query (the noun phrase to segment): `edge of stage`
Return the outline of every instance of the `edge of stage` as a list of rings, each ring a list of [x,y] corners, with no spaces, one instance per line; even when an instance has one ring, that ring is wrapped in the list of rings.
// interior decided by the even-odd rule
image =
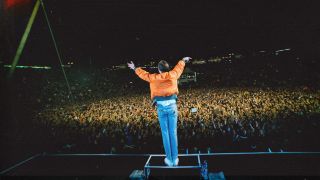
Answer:
[[[164,166],[163,161],[163,155],[159,154],[59,154],[41,153],[24,160],[4,170],[2,170],[0,174],[6,176],[115,176],[128,177],[135,170],[143,170],[147,164],[146,162],[149,160],[149,165],[161,167]],[[191,156],[200,157],[202,163],[207,160],[209,172],[223,172],[227,177],[238,176],[320,176],[320,152],[240,152],[236,153],[221,153],[199,154],[179,154],[180,161],[179,166],[188,166],[198,163],[198,159],[190,158]],[[182,170],[178,168],[161,168],[166,170],[170,176],[170,169],[178,172]],[[162,171],[159,175],[153,170],[154,176],[166,176],[166,171]],[[177,176],[189,176],[188,172],[183,172],[183,174],[177,174]],[[151,156],[159,159],[150,161]]]

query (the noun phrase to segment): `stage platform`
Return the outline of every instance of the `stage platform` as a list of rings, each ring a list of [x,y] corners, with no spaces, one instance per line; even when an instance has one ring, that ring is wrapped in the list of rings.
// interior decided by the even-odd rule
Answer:
[[[147,154],[52,154],[42,153],[33,156],[1,171],[1,175],[18,176],[97,176],[101,177],[110,176],[114,176],[128,178],[131,173],[135,170],[144,170],[149,159],[149,166],[164,166],[163,159],[163,155]],[[241,153],[225,153],[195,154],[181,155],[179,166],[197,166],[207,160],[209,172],[223,172],[226,177],[239,176],[320,176],[320,152],[245,152]],[[170,176],[173,171],[179,176],[188,175],[196,175],[200,172],[192,171],[188,171],[177,168],[164,168],[160,174],[152,170],[149,176]],[[150,155],[157,157],[153,160],[150,160]]]

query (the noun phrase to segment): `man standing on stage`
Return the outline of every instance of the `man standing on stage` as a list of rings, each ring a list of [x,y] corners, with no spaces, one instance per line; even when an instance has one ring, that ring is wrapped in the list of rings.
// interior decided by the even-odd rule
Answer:
[[[169,166],[177,166],[179,162],[178,155],[177,123],[178,118],[177,103],[176,105],[178,90],[178,80],[184,69],[186,63],[187,63],[192,59],[189,57],[185,57],[179,61],[177,65],[170,71],[169,65],[166,61],[162,60],[158,63],[158,69],[159,73],[151,74],[141,68],[136,68],[133,62],[128,63],[128,67],[134,70],[137,75],[142,79],[150,83],[151,97],[153,103],[157,108],[157,112],[162,134],[163,145],[165,150],[166,156],[164,160],[165,164]]]

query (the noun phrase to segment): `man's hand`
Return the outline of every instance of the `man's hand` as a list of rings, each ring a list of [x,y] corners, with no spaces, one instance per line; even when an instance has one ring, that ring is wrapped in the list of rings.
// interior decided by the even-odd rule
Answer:
[[[189,57],[184,57],[182,60],[186,63],[191,62],[189,61],[193,58]]]
[[[133,62],[132,61],[129,63],[127,63],[129,68],[133,70],[135,70],[135,66]]]

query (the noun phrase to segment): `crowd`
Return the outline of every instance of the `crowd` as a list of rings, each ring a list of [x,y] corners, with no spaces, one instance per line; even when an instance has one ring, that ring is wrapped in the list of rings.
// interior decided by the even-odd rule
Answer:
[[[315,71],[306,71],[309,69],[294,66],[293,75],[288,75],[289,79],[284,76],[290,71],[275,65],[249,65],[253,62],[239,62],[239,64],[225,64],[191,67],[197,72],[202,72],[197,77],[197,83],[190,86],[181,87],[178,102],[179,114],[178,129],[179,149],[180,153],[237,151],[265,151],[270,149],[278,151],[297,150],[315,151],[320,149],[315,137],[319,134],[320,93],[318,89],[319,74]],[[37,140],[42,146],[61,151],[104,152],[110,152],[159,153],[163,151],[161,139],[161,134],[155,108],[151,106],[148,84],[137,78],[133,72],[128,70],[108,71],[97,68],[74,69],[66,69],[71,92],[70,92],[61,72],[54,71],[42,72],[17,72],[13,87],[9,91],[13,100],[13,105],[22,119],[30,118],[31,120],[20,121],[23,132],[29,129],[38,133]],[[22,132],[20,137],[26,137]],[[305,80],[312,76],[310,81]]]
[[[305,129],[301,127],[291,128],[287,133],[286,128],[290,123],[303,125],[308,117],[312,117],[320,112],[320,100],[319,91],[311,91],[287,89],[233,88],[227,88],[197,89],[192,88],[181,90],[178,102],[179,113],[178,130],[178,136],[181,149],[188,149],[205,151],[209,148],[224,151],[235,149],[254,150],[258,149],[264,151],[269,147],[288,151],[287,141],[297,133]],[[38,114],[38,119],[49,128],[55,128],[53,132],[54,139],[64,139],[64,143],[80,145],[83,140],[95,146],[113,147],[119,151],[126,149],[140,150],[150,145],[159,151],[161,143],[161,136],[157,117],[155,109],[152,107],[147,93],[128,93],[126,95],[98,100],[87,103],[75,103],[53,108],[46,108]],[[313,128],[319,127],[320,123],[311,119]]]

